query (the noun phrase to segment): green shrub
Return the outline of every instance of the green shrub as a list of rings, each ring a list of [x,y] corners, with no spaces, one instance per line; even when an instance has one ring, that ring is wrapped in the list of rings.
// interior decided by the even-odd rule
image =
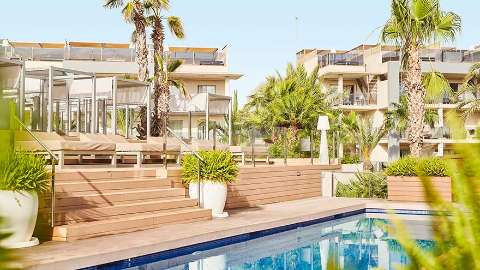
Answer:
[[[343,157],[341,161],[341,164],[359,164],[360,162],[360,157],[357,155],[347,155]]]
[[[339,182],[336,189],[336,196],[339,197],[362,198],[380,198],[384,199],[387,198],[387,182],[386,175],[382,173],[376,173],[367,172],[363,173],[355,173],[355,179],[352,179],[348,184],[344,184]]]
[[[384,172],[389,176],[440,176],[438,177],[448,176],[447,162],[443,159],[438,157],[432,157],[416,158],[409,156],[407,156],[396,161],[390,164]]]
[[[238,166],[230,152],[226,151],[201,151],[199,154],[205,162],[201,164],[200,175],[200,179],[220,183],[231,183],[235,181],[238,174]],[[186,155],[182,160],[182,177],[183,183],[187,184],[193,182],[198,182],[198,163],[197,158],[193,155]]]
[[[421,158],[418,164],[418,172],[417,170],[418,175],[427,176],[431,176],[444,177],[449,175],[448,172],[448,165],[446,160],[441,158],[436,157],[433,157],[429,158]]]
[[[45,158],[42,157],[29,152],[10,151],[1,157],[0,162],[0,190],[23,191],[42,193],[48,189],[50,182],[50,174],[46,168],[47,164]]]

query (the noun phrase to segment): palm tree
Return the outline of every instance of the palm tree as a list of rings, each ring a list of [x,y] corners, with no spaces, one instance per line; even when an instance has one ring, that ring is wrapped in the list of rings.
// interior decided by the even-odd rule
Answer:
[[[407,125],[408,138],[410,145],[410,154],[414,156],[420,156],[423,142],[422,134],[424,119],[425,106],[424,102],[426,94],[425,90],[422,84],[422,75],[420,55],[420,50],[429,44],[453,40],[457,34],[461,29],[461,20],[459,16],[452,12],[446,12],[441,10],[439,0],[392,0],[391,7],[391,17],[382,29],[381,38],[384,43],[394,43],[400,47],[402,58],[402,64],[405,74],[403,79],[406,89],[408,104],[409,119]]]
[[[321,83],[318,77],[318,67],[308,74],[303,65],[295,67],[289,63],[285,76],[278,75],[268,77],[265,83],[259,87],[246,105],[244,109],[250,112],[247,121],[253,125],[265,131],[272,133],[275,127],[286,127],[296,141],[299,129],[310,129],[314,128],[319,114],[328,114],[333,101],[330,94],[322,92],[322,88]]]
[[[397,131],[401,133],[405,132],[407,128],[409,118],[408,109],[408,101],[406,95],[401,95],[398,103],[394,102],[392,104],[392,108],[386,112],[386,117],[390,125]],[[433,127],[438,120],[438,114],[435,110],[431,109],[426,109],[424,113],[424,119],[425,123],[431,127]]]
[[[136,60],[139,66],[138,75],[138,79],[141,81],[146,81],[148,78],[148,52],[146,38],[146,23],[144,13],[145,13],[144,4],[141,0],[105,0],[104,7],[112,9],[115,8],[122,8],[123,19],[124,18],[126,22],[134,24],[135,28],[133,39],[135,43],[136,53]]]
[[[154,97],[153,95],[154,104],[152,132],[152,135],[157,136],[161,136],[166,135],[166,130],[168,121],[169,103],[169,90],[168,79],[164,78],[167,68],[161,65],[162,64],[166,65],[169,61],[164,61],[165,52],[164,51],[165,29],[165,19],[170,31],[174,37],[181,39],[185,36],[182,22],[180,18],[176,16],[163,17],[163,12],[167,12],[170,7],[170,0],[149,0],[147,3],[147,11],[151,14],[147,19],[148,22],[152,29],[151,37],[153,44],[154,55],[158,58],[154,62]]]
[[[343,122],[347,131],[359,147],[363,162],[364,170],[372,170],[373,166],[371,160],[371,154],[374,149],[378,144],[381,139],[388,133],[389,129],[388,121],[384,121],[381,126],[374,126],[372,119],[366,118],[362,118],[358,116],[352,111],[348,116],[343,118]]]
[[[180,94],[186,98],[191,99],[190,95],[184,85],[183,81],[172,78],[170,74],[175,72],[182,64],[182,60],[172,60],[167,56],[156,55],[155,60],[156,65],[159,67],[160,76],[161,80],[158,80],[157,77],[150,78],[150,80],[157,81],[163,84],[167,85],[167,88],[174,87],[179,90]],[[142,139],[146,138],[146,111],[140,111],[140,116],[141,122],[136,128],[140,138]],[[157,123],[158,125],[158,118],[152,117],[151,121],[152,127]],[[159,136],[158,130],[154,132],[152,129],[151,135],[155,136]],[[155,117],[155,109],[153,114]]]
[[[463,109],[462,116],[465,118],[480,110],[480,63],[476,63],[470,67],[469,71],[466,76],[463,84],[461,89],[458,94],[458,96],[463,96],[463,100],[459,104],[458,108]]]

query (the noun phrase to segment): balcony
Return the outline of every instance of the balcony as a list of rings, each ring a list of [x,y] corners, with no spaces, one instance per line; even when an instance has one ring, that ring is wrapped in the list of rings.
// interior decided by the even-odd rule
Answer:
[[[52,61],[75,60],[101,61],[118,62],[135,62],[135,48],[122,48],[84,47],[64,46],[66,47],[49,48],[27,47],[10,47],[3,49],[7,57],[22,59],[22,60],[39,61]]]
[[[343,105],[352,106],[362,106],[377,105],[377,99],[376,95],[368,93],[366,94],[350,94],[346,96],[343,100]]]
[[[457,63],[472,63],[480,61],[480,51],[456,50],[427,49],[423,49],[421,52],[420,57],[423,62],[434,62]],[[389,51],[382,54],[382,63],[394,61],[400,61],[400,55],[401,55],[399,51]]]
[[[175,60],[181,60],[185,64],[194,65],[217,66],[225,66],[225,56],[224,52],[220,51],[208,52],[194,52],[196,51],[190,52],[191,51],[181,52],[175,51],[173,52],[168,52],[170,59]]]
[[[322,55],[318,56],[318,63],[320,67],[324,67],[330,65],[356,66],[361,66],[364,64],[364,60],[363,55],[358,54],[354,53],[345,53],[341,54],[335,53],[328,53],[330,54]]]

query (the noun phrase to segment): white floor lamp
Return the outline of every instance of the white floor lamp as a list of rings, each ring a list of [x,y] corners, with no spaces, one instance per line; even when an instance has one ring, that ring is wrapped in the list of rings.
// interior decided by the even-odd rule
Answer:
[[[327,132],[330,128],[329,123],[328,116],[319,116],[317,126],[317,130],[321,131],[320,145],[319,154],[320,164],[323,165],[328,165],[329,163],[328,145],[327,136]]]

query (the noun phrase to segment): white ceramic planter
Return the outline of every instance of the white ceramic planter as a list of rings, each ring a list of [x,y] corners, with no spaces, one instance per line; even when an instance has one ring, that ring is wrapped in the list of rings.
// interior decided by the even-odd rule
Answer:
[[[7,191],[3,190],[0,193],[0,216],[2,216],[4,220],[1,228],[2,232],[6,232],[11,233],[11,236],[1,242],[3,246],[11,248],[19,248],[32,246],[38,244],[38,239],[32,237],[36,222],[38,213],[38,197],[36,193]]]
[[[200,190],[200,200],[203,208],[212,210],[212,217],[228,217],[228,213],[223,211],[225,206],[227,195],[227,185],[222,183],[218,183],[206,180],[202,182]],[[198,199],[198,183],[189,183],[189,196],[194,199]]]

